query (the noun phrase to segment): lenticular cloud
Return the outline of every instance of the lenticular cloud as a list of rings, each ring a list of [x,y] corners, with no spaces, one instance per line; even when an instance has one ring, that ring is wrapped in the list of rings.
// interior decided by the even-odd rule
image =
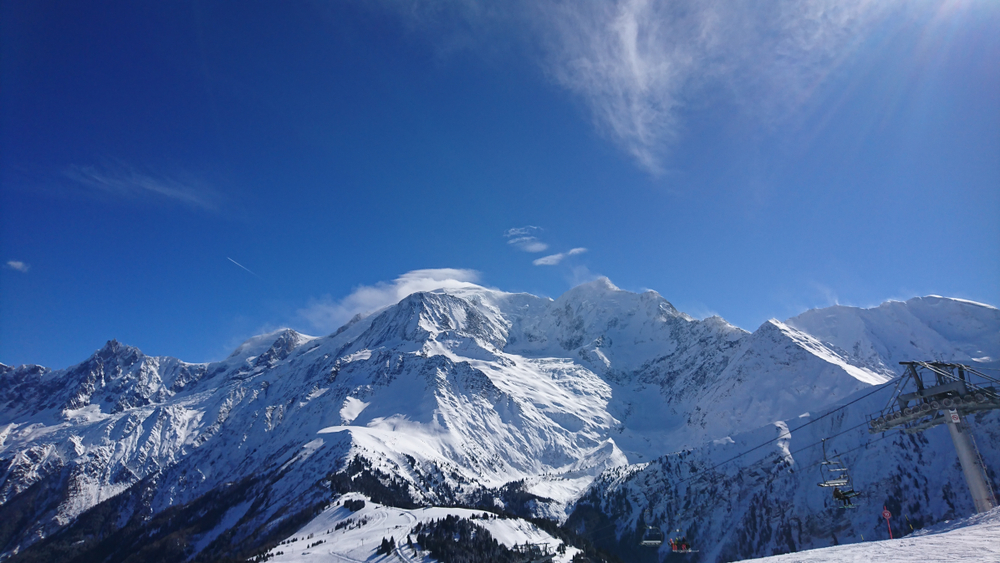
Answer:
[[[364,315],[394,304],[414,293],[439,289],[449,289],[477,287],[475,283],[479,280],[479,274],[476,270],[443,268],[414,270],[406,273],[390,282],[379,282],[370,286],[358,286],[347,296],[339,300],[328,296],[310,302],[308,306],[299,310],[298,314],[311,324],[315,328],[325,332],[331,332],[341,326],[357,314]]]

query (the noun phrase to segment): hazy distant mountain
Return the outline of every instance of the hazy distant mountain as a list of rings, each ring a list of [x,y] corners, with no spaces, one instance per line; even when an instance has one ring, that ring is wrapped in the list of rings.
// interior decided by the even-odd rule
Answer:
[[[933,296],[867,309],[836,307],[810,311],[783,323],[770,320],[751,334],[714,317],[700,321],[680,312],[656,293],[630,294],[601,279],[572,289],[556,300],[479,288],[420,292],[319,339],[286,330],[252,338],[221,362],[196,365],[165,357],[151,357],[113,340],[80,365],[54,372],[38,366],[0,367],[0,551],[27,559],[58,553],[112,561],[123,560],[141,546],[152,550],[142,559],[245,556],[298,530],[337,489],[360,491],[384,504],[477,506],[566,520],[586,531],[585,518],[603,518],[618,533],[608,546],[628,552],[631,532],[646,507],[655,521],[684,526],[708,545],[702,560],[829,543],[831,536],[856,537],[837,526],[871,516],[823,513],[820,492],[803,477],[781,469],[815,459],[815,447],[801,463],[770,447],[725,469],[732,475],[678,486],[676,478],[775,434],[776,420],[791,426],[892,378],[901,359],[947,359],[993,366],[1000,356],[1000,316],[996,308]],[[892,470],[859,469],[859,475],[926,507],[921,522],[931,522],[963,509],[963,492],[941,487],[958,485],[951,446],[928,433],[891,449],[886,439],[871,463],[891,460]],[[791,447],[853,426],[888,397],[875,396],[792,437]],[[996,467],[998,435],[979,441],[983,456]],[[840,439],[841,450],[868,438],[863,428]],[[794,523],[791,542],[779,536]]]

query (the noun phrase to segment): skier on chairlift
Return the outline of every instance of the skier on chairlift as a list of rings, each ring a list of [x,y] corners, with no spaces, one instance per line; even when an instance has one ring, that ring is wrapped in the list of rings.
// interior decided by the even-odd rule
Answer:
[[[833,495],[834,499],[842,501],[844,507],[850,507],[850,500],[848,496],[841,491],[838,487],[834,487],[833,491]]]

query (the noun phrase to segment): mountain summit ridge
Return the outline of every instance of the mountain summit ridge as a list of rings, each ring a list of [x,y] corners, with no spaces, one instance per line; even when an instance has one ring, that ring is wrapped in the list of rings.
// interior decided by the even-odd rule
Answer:
[[[700,320],[680,312],[656,292],[631,293],[602,278],[572,289],[556,300],[469,286],[410,294],[394,305],[352,321],[331,335],[313,338],[287,328],[248,339],[223,361],[192,365],[170,357],[150,357],[113,339],[83,363],[55,372],[36,366],[0,367],[0,518],[19,516],[24,522],[0,540],[0,552],[15,553],[73,523],[94,507],[119,496],[119,521],[142,517],[222,491],[228,483],[255,483],[240,501],[260,506],[253,518],[233,520],[224,537],[245,539],[287,517],[290,506],[309,505],[324,497],[324,477],[360,463],[409,502],[420,504],[476,504],[565,520],[596,476],[613,469],[657,459],[667,453],[697,447],[832,405],[894,375],[881,351],[899,349],[868,310],[813,310],[783,323],[770,320],[751,334],[716,317]],[[949,338],[1000,331],[996,309],[936,300],[936,315],[895,313],[894,320],[908,319],[914,332],[939,335],[921,340],[931,355],[992,358],[1000,355],[983,337],[961,342]],[[13,512],[29,492],[43,486],[46,509],[29,516]],[[833,325],[855,326],[858,318],[879,330],[832,331]],[[847,334],[862,334],[867,339],[847,343]]]

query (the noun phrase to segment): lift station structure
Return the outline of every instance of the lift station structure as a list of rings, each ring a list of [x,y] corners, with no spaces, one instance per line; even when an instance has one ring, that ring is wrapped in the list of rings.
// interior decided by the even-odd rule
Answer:
[[[892,400],[881,413],[869,417],[869,432],[873,434],[899,428],[911,435],[942,424],[947,424],[977,513],[986,512],[998,505],[969,426],[963,418],[978,412],[1000,409],[1000,397],[996,388],[1000,382],[967,365],[951,363],[913,361],[899,363],[906,366],[906,372]],[[903,392],[909,382],[914,388],[909,392]]]

